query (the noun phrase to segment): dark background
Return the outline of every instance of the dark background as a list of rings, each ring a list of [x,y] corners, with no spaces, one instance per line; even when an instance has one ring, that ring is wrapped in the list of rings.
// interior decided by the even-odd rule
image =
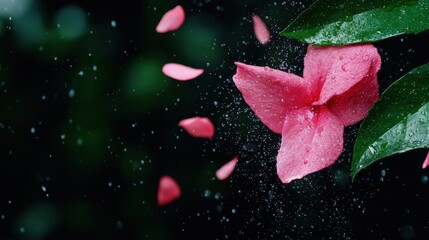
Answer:
[[[351,183],[350,171],[351,153],[359,123],[345,129],[345,149],[338,161],[328,168],[286,185],[281,183],[276,175],[275,160],[280,142],[280,135],[274,134],[255,117],[232,82],[235,60],[285,70],[301,75],[306,45],[277,34],[313,1],[221,1],[199,0],[177,1],[69,1],[5,0],[0,3],[0,239],[184,239],[192,237],[199,239],[429,239],[429,170],[420,168],[428,150],[420,149],[386,158],[359,173],[355,181]],[[379,51],[383,61],[379,76],[380,92],[408,71],[429,61],[428,32],[415,35],[403,35],[374,43]],[[197,115],[209,117],[217,128],[212,140],[192,138],[177,126],[179,120]],[[167,206],[156,206],[156,196],[159,177],[165,174],[173,176],[182,188],[182,196]],[[163,34],[155,33],[155,27],[163,14],[178,4],[183,5],[187,17],[182,27],[176,31]],[[205,70],[204,74],[192,81],[179,82],[162,75],[162,65],[173,61]],[[253,34],[251,17],[254,12],[263,18],[273,35],[266,47],[259,44]],[[229,179],[221,181],[214,178],[215,171],[236,155],[240,156],[237,166]]]

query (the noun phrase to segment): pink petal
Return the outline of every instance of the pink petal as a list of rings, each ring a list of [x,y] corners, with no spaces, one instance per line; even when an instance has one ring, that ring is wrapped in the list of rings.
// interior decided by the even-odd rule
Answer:
[[[228,178],[232,173],[237,163],[238,159],[238,157],[237,156],[232,159],[232,160],[225,164],[220,168],[217,170],[215,174],[218,180],[224,180]]]
[[[181,64],[173,63],[168,63],[163,66],[162,71],[165,75],[172,78],[177,80],[184,81],[190,80],[195,78],[202,74],[205,71],[202,69],[198,69],[187,66]]]
[[[237,71],[233,78],[235,84],[242,94],[245,101],[255,113],[261,121],[273,131],[277,133],[281,133],[283,127],[284,119],[288,111],[310,104],[310,93],[308,89],[310,89],[309,82],[304,81],[301,77],[285,72],[267,67],[263,67],[248,65],[242,63],[236,62],[237,67]]]
[[[254,14],[252,17],[253,21],[253,26],[255,35],[258,41],[262,44],[267,44],[270,38],[270,33],[268,29],[265,24],[260,17]]]
[[[318,105],[324,104],[334,96],[342,94],[364,79],[371,82],[371,78],[376,78],[376,72],[380,69],[381,59],[375,47],[370,44],[357,44],[353,45],[330,47],[319,47],[309,46],[304,61],[304,80],[312,82],[313,97]],[[369,74],[369,79],[366,79]]]
[[[170,203],[176,199],[181,196],[181,190],[179,186],[175,180],[169,176],[162,176],[160,179],[158,188],[157,199],[158,205],[165,205]]]
[[[329,108],[342,122],[346,126],[352,125],[363,119],[367,115],[368,111],[374,104],[378,99],[379,95],[377,79],[378,78],[374,75],[369,74],[365,77],[359,82],[345,92],[338,96],[334,96],[329,102]]]
[[[156,27],[156,31],[159,33],[163,33],[176,30],[181,27],[185,19],[185,13],[183,7],[179,5],[174,8],[170,10],[165,13]]]
[[[181,120],[178,125],[184,129],[186,131],[192,136],[198,138],[209,138],[209,139],[213,137],[215,131],[214,126],[210,120],[211,119],[209,119],[205,117],[201,117],[197,116],[198,117],[189,118]]]
[[[299,179],[309,174],[320,170],[333,164],[341,154],[343,147],[343,126],[340,120],[324,106],[315,108],[306,107],[292,111],[285,119],[282,137],[281,147],[278,153],[277,160],[277,172],[280,179],[283,183],[288,183],[295,179]]]
[[[426,168],[429,164],[429,151],[423,163],[422,168]]]

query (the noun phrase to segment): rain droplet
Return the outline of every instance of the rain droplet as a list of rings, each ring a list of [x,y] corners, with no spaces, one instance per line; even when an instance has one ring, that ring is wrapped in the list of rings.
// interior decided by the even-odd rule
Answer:
[[[73,98],[75,95],[75,90],[74,89],[70,89],[68,94],[70,98]]]

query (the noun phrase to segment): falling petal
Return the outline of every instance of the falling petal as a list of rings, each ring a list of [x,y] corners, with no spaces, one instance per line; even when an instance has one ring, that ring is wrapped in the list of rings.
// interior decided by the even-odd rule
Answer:
[[[429,151],[423,163],[422,168],[426,168],[429,164]]]
[[[165,33],[167,32],[176,30],[181,27],[185,19],[185,13],[183,8],[179,5],[165,13],[156,27],[156,31],[159,33]]]
[[[162,206],[170,203],[176,199],[181,196],[181,190],[179,186],[175,180],[169,176],[162,176],[160,179],[158,188],[157,199],[158,205]]]
[[[203,73],[205,71],[202,69],[198,69],[187,66],[181,64],[173,63],[168,63],[163,66],[162,71],[165,75],[174,79],[181,81],[185,81],[193,79],[197,77]]]
[[[255,35],[257,39],[261,44],[267,44],[270,38],[270,33],[268,29],[265,24],[259,16],[255,15],[252,16],[253,22],[253,26]]]
[[[214,126],[210,120],[209,118],[203,117],[196,116],[196,117],[184,119],[180,121],[178,125],[184,129],[186,131],[192,136],[198,138],[207,138],[211,139],[213,136],[215,131]]]
[[[220,168],[216,171],[215,176],[216,174],[217,179],[222,180],[224,180],[228,178],[232,173],[237,163],[238,159],[238,157],[237,156],[232,159],[232,160],[225,164]]]

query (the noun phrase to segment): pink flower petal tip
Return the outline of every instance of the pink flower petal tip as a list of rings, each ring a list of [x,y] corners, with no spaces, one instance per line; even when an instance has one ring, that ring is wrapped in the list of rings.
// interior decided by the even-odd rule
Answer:
[[[423,169],[427,167],[429,164],[429,151],[423,163],[422,167]]]
[[[254,14],[252,17],[253,23],[254,32],[257,39],[261,44],[267,44],[270,38],[270,33],[268,29],[265,24],[260,17]]]
[[[206,138],[211,139],[213,136],[215,131],[214,126],[210,120],[209,118],[203,117],[196,116],[196,117],[184,119],[180,121],[178,125],[181,127],[190,135],[197,138]]]
[[[181,190],[179,186],[175,180],[169,176],[162,176],[160,179],[158,188],[157,199],[157,204],[161,206],[166,205],[172,202],[178,198],[179,198],[181,194]]]
[[[236,165],[238,161],[238,157],[236,155],[232,160],[225,164],[220,168],[217,170],[215,174],[218,180],[224,180],[228,178],[232,173],[235,168]]]
[[[187,66],[181,64],[173,63],[168,63],[163,66],[162,71],[165,75],[174,79],[181,81],[187,81],[195,78],[201,75],[204,71],[203,69],[198,69]]]
[[[181,26],[184,22],[185,18],[185,13],[183,8],[179,5],[165,13],[156,27],[156,32],[160,33],[164,33],[176,30],[181,27]]]

